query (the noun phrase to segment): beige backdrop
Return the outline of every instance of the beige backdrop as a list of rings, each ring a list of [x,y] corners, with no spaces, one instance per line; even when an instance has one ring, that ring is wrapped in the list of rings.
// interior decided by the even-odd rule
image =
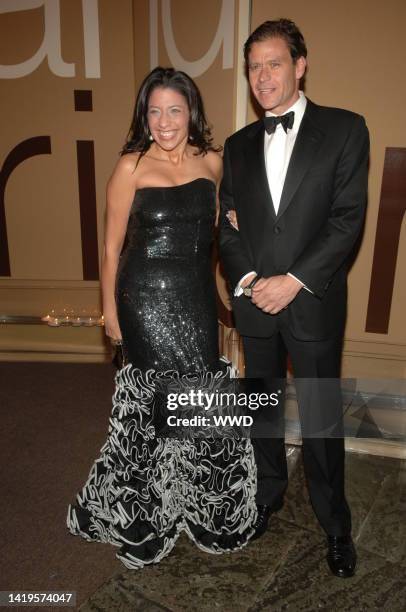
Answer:
[[[349,312],[344,359],[344,375],[351,376],[404,377],[406,336],[400,315],[405,305],[405,288],[401,281],[405,258],[404,227],[401,236],[388,334],[365,333],[365,328],[385,147],[406,147],[403,116],[406,99],[406,87],[402,80],[405,45],[403,34],[406,12],[404,0],[312,1],[288,0],[207,0],[203,3],[187,0],[53,0],[47,1],[21,0],[26,10],[2,13],[0,4],[1,67],[19,64],[35,56],[45,35],[50,54],[25,76],[1,78],[2,134],[0,153],[2,163],[13,148],[26,138],[49,135],[52,153],[30,158],[15,169],[7,183],[5,201],[11,276],[0,278],[0,315],[44,315],[52,308],[96,316],[100,308],[98,281],[83,281],[76,140],[94,141],[99,256],[102,246],[105,185],[129,126],[136,90],[147,72],[158,63],[184,69],[194,77],[203,94],[209,119],[213,125],[215,141],[221,145],[230,132],[255,118],[247,97],[242,65],[242,43],[249,31],[265,20],[287,15],[302,27],[309,49],[309,67],[306,94],[317,103],[349,108],[365,115],[371,134],[370,202],[363,245],[350,277]],[[104,359],[107,351],[100,329],[10,325],[0,326],[0,358]],[[92,90],[93,112],[74,112],[73,90]],[[223,284],[219,281],[220,292],[226,302]],[[247,21],[251,4],[252,22]],[[60,19],[54,11],[60,5]],[[58,33],[61,50],[58,60]]]
[[[98,243],[100,256],[102,246],[105,185],[123,143],[131,116],[134,92],[132,0],[120,0],[119,7],[109,0],[53,0],[40,3],[23,0],[15,6],[42,5],[31,9],[0,13],[1,66],[17,65],[34,57],[45,38],[49,51],[48,56],[25,76],[1,79],[1,108],[4,121],[0,146],[2,163],[13,148],[25,139],[45,135],[51,137],[51,155],[39,155],[26,160],[14,170],[7,183],[5,202],[11,273],[11,277],[0,281],[0,314],[45,316],[52,308],[59,314],[72,310],[84,316],[100,314],[99,281],[83,281],[76,140],[94,141]],[[105,350],[101,328],[52,328],[32,326],[1,326],[0,348],[3,358],[69,358],[90,359],[103,357]],[[74,112],[74,93],[76,89],[92,90],[93,112]],[[87,14],[90,21],[85,28],[83,21]],[[57,44],[53,41],[60,37],[60,55]],[[16,66],[12,69],[16,74],[20,68]]]

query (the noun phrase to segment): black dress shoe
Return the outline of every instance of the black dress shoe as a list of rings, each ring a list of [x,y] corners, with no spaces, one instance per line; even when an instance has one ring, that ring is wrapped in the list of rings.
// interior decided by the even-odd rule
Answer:
[[[253,535],[251,536],[251,540],[257,539],[263,535],[267,529],[270,516],[272,512],[270,506],[257,504],[257,518],[253,526],[255,530]]]
[[[327,540],[328,544],[327,562],[332,573],[338,577],[347,578],[353,576],[355,572],[356,562],[357,558],[355,548],[351,536],[328,536]]]

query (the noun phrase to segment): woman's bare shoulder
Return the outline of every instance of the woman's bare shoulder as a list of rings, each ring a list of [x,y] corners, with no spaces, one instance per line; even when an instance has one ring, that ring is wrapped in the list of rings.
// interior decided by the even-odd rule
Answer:
[[[134,152],[130,153],[127,153],[121,156],[118,160],[115,167],[115,171],[119,171],[121,173],[134,174],[138,164],[140,156],[140,152]]]
[[[123,183],[131,185],[135,185],[137,178],[137,172],[140,155],[140,153],[128,153],[121,156],[117,161],[107,186],[115,185],[118,183]]]

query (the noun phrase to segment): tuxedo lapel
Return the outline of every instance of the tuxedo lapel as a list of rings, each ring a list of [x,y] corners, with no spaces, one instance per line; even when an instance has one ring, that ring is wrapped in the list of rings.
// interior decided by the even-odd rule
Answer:
[[[323,133],[317,126],[316,118],[317,114],[317,106],[308,100],[306,110],[301,123],[292,153],[286,176],[282,193],[277,217],[279,218],[286,210],[290,203],[305,175],[309,169],[324,137]]]
[[[267,178],[264,151],[264,129],[262,121],[256,124],[247,139],[245,150],[245,163],[248,170],[246,175],[250,180],[250,184],[246,187],[251,190],[254,197],[251,198],[252,205],[262,212],[262,216],[264,212],[271,214],[275,220],[276,216]]]

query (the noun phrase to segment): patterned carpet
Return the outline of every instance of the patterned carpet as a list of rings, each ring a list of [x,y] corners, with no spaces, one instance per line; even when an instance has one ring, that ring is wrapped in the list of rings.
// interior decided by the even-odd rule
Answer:
[[[225,612],[246,612],[290,610],[296,611],[333,610],[363,611],[382,610],[405,612],[406,595],[406,466],[404,461],[347,453],[348,495],[354,518],[354,532],[359,558],[358,570],[355,578],[344,580],[329,575],[325,561],[325,538],[315,520],[308,500],[299,448],[294,448],[290,458],[290,484],[285,506],[272,522],[266,535],[249,546],[242,552],[224,556],[211,556],[200,553],[184,537],[178,544],[174,553],[157,566],[146,568],[141,572],[119,571],[82,606],[81,610],[127,610],[200,612],[214,610]]]

